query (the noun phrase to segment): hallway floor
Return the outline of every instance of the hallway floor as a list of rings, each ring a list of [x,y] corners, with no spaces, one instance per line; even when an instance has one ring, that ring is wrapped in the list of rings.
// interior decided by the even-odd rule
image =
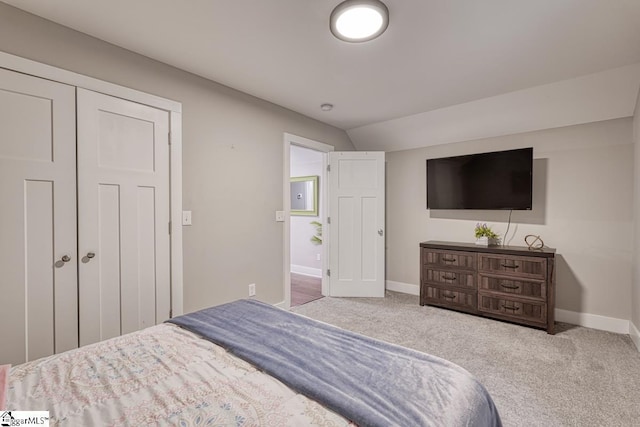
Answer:
[[[301,305],[323,297],[321,293],[321,278],[292,273],[291,274],[291,305],[292,307]]]

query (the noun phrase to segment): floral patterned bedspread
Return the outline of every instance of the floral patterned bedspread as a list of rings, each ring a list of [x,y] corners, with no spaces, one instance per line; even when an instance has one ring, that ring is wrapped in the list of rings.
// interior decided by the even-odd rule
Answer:
[[[162,324],[147,329],[14,367],[10,372],[7,408],[11,410],[49,410],[51,425],[74,426],[173,425],[192,426],[354,426],[348,421],[311,400],[293,391],[274,378],[257,370],[251,365],[228,353],[222,348],[174,325]]]

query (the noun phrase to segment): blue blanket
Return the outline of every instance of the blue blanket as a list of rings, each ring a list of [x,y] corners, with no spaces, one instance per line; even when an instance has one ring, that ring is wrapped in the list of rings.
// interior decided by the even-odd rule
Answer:
[[[440,358],[376,340],[291,313],[254,300],[241,300],[174,318],[168,321],[190,330],[223,347],[294,389],[363,427],[368,426],[501,426],[499,415],[491,398],[483,386],[463,368]]]

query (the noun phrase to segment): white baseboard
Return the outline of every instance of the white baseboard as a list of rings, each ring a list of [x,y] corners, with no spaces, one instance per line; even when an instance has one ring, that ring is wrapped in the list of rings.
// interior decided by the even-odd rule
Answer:
[[[392,291],[404,293],[414,295],[420,295],[420,289],[419,285],[405,283],[387,280],[386,283],[386,289]]]
[[[282,309],[286,308],[286,303],[284,300],[278,303],[273,304],[274,306],[280,308],[284,308]]]
[[[640,332],[633,322],[629,321],[629,334],[639,352],[640,350]]]
[[[636,345],[640,350],[640,334],[633,324],[627,320],[586,313],[575,312],[561,309],[555,309],[555,320],[558,321],[577,325],[595,329],[624,334],[630,334]],[[399,292],[414,295],[419,295],[419,285],[405,283],[387,280],[386,285],[387,290]],[[636,334],[634,338],[633,332]]]
[[[322,277],[322,269],[317,268],[305,267],[307,266],[293,265],[292,263],[291,268],[291,272],[294,273],[308,276],[317,277]]]
[[[555,309],[555,320],[558,321],[577,325],[595,329],[624,334],[628,334],[630,322],[627,320],[597,315],[586,313],[576,312],[560,309]]]

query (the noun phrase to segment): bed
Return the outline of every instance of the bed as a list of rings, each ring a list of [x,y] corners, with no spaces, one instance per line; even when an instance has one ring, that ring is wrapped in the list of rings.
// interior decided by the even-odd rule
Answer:
[[[6,408],[16,410],[49,410],[51,425],[80,425],[279,426],[501,426],[500,418],[491,398],[482,385],[464,369],[443,359],[365,337],[252,300],[242,300],[171,319],[166,323],[71,351],[13,367],[10,372]]]

